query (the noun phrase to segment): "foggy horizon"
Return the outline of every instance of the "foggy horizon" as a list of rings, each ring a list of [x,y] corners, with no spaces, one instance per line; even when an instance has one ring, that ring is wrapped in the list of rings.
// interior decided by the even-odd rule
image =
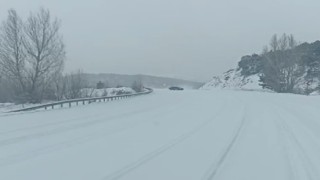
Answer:
[[[10,8],[16,9],[20,16],[24,19],[32,12],[36,11],[41,7],[49,9],[53,17],[56,17],[62,21],[61,31],[66,45],[67,58],[65,68],[66,73],[80,69],[87,73],[141,74],[177,78],[202,82],[210,80],[214,75],[218,75],[236,66],[242,56],[261,52],[264,45],[268,44],[272,35],[286,33],[295,35],[296,39],[301,42],[312,42],[319,39],[320,26],[313,21],[317,16],[317,12],[320,7],[320,2],[313,0],[302,1],[276,0],[257,2],[253,0],[220,2],[203,0],[199,1],[166,0],[158,1],[143,0],[133,1],[124,0],[120,1],[103,1],[99,0],[87,1],[45,1],[35,0],[27,3],[21,0],[2,0],[0,8],[0,21],[6,20],[7,12]]]

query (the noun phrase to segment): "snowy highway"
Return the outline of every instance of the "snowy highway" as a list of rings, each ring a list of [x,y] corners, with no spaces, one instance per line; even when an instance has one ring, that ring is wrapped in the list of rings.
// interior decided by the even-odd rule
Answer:
[[[106,103],[94,103],[87,106],[82,106],[71,108],[13,114],[0,113],[0,180],[6,180],[320,180],[320,97],[314,97],[257,92],[188,90],[182,91],[155,90],[152,94]]]

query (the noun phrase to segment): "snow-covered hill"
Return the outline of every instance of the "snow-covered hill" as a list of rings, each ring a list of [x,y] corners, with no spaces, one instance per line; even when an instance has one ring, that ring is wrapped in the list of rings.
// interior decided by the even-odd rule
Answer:
[[[251,90],[255,90],[259,91],[263,90],[261,86],[258,84],[260,84],[259,79],[259,75],[257,74],[246,76],[241,75],[241,71],[238,69],[232,69],[228,71],[219,76],[215,76],[212,80],[204,85],[201,89],[209,90],[218,88],[219,89],[234,89]]]
[[[272,92],[271,90],[265,89],[262,88],[260,80],[260,74],[258,73],[252,75],[246,76],[242,75],[240,67],[236,69],[232,69],[226,72],[219,76],[214,76],[211,81],[210,81],[199,89],[206,90],[219,89],[223,89],[242,90],[257,91]],[[296,91],[300,94],[305,94],[309,89],[312,91],[307,93],[310,95],[318,95],[320,94],[319,90],[313,90],[318,87],[320,83],[319,80],[315,79],[311,82],[307,83],[304,77],[303,75],[299,80],[295,87]]]
[[[279,50],[276,52],[271,51],[267,52],[263,55],[255,54],[243,56],[237,64],[236,68],[228,71],[219,76],[215,76],[212,80],[204,85],[201,89],[214,89],[218,88],[233,89],[258,90],[264,90],[260,84],[267,88],[275,90],[277,92],[287,92],[299,94],[304,94],[308,95],[313,94],[319,94],[320,88],[320,40],[313,43],[303,43],[290,50]],[[292,51],[296,52],[289,57],[287,53],[292,53]],[[262,77],[260,82],[260,77]]]

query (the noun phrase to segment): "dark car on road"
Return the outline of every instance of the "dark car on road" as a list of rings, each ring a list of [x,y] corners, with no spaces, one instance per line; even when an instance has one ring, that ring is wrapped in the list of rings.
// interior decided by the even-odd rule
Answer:
[[[171,90],[184,90],[184,89],[180,87],[176,87],[175,86],[168,88]]]

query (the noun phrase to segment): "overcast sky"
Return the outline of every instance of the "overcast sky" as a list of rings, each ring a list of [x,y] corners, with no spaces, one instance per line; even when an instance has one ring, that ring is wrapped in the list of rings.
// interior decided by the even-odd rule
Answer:
[[[144,74],[157,75],[202,81],[207,81],[212,77],[234,67],[243,55],[261,52],[262,47],[266,44],[274,33],[293,33],[298,40],[311,42],[320,39],[320,0],[314,0],[172,0],[45,0],[0,0],[0,20],[6,19],[8,8],[15,8],[22,17],[26,17],[30,11],[35,11],[42,7],[49,8],[52,14],[62,20],[62,26],[61,30],[67,49],[66,71],[71,71],[82,68],[85,72],[104,73]]]

